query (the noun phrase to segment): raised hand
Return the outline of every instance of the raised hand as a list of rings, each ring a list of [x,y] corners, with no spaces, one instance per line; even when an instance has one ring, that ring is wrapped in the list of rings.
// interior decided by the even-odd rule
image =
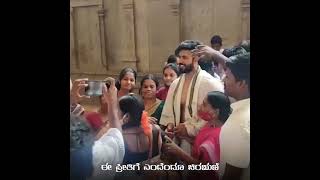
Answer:
[[[90,96],[82,95],[81,96],[80,91],[84,89],[84,88],[88,86],[88,84],[86,84],[86,81],[88,81],[88,78],[83,78],[85,79],[77,79],[73,82],[70,93],[70,99],[72,104],[76,104],[77,103],[83,99],[86,98],[90,98]]]

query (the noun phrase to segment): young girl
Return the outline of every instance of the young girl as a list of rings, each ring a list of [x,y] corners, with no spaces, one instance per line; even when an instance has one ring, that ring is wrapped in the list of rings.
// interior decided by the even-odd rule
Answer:
[[[117,81],[116,86],[118,90],[118,98],[119,98],[132,92],[135,86],[136,79],[137,75],[137,72],[133,69],[129,67],[122,69],[119,76],[119,81]]]
[[[154,128],[154,126],[149,123],[148,118],[148,113],[144,109],[144,105],[141,97],[132,93],[128,94],[119,99],[119,107],[123,116],[126,115],[128,118],[124,118],[122,127],[123,131],[122,133],[124,138],[125,144],[125,154],[123,164],[132,164],[140,162],[148,159],[159,154],[161,145],[161,137],[158,128]]]
[[[179,74],[179,71],[177,65],[172,63],[168,63],[163,69],[163,75],[164,87],[162,87],[157,91],[156,96],[159,99],[163,101],[165,101],[167,96],[168,91],[171,84],[174,80],[178,78]]]

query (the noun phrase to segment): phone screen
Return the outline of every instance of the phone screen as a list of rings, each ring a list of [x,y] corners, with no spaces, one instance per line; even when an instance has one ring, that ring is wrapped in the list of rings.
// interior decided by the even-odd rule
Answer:
[[[88,96],[101,96],[102,94],[103,84],[106,82],[102,81],[98,81],[90,80],[91,81],[87,81],[88,86],[85,89],[85,94]]]

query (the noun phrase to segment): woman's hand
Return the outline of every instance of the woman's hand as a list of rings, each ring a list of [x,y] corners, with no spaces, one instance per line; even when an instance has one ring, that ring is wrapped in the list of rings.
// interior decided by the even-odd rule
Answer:
[[[104,83],[103,92],[103,96],[106,100],[108,103],[113,104],[111,103],[116,104],[118,104],[117,93],[117,88],[115,86],[115,79],[110,77],[106,78],[110,83],[110,87],[108,88]]]
[[[169,123],[168,122],[167,127],[165,130],[165,134],[172,139],[174,138],[174,134],[173,130],[174,132],[174,127],[173,123]]]
[[[121,125],[126,124],[129,120],[129,115],[127,112],[120,120]]]
[[[180,157],[183,150],[176,144],[167,136],[165,136],[165,139],[163,143],[163,151],[165,154],[172,155]]]
[[[149,123],[152,124],[157,124],[158,120],[157,118],[153,117],[148,117]]]
[[[174,134],[179,137],[187,137],[188,135],[188,133],[186,127],[184,123],[180,123],[178,126],[173,129],[174,130]]]
[[[109,77],[105,80],[109,81],[110,85],[109,89],[104,83],[103,91],[103,95],[106,99],[108,102],[108,113],[109,127],[112,128],[116,128],[122,131],[121,122],[119,118],[118,112],[119,110],[118,104],[117,89],[115,86],[115,82],[114,78]]]
[[[82,100],[82,99],[86,98],[90,98],[90,96],[82,95],[81,96],[80,91],[84,89],[84,88],[88,86],[89,85],[85,82],[89,80],[86,78],[84,79],[76,79],[73,83],[70,93],[70,96],[71,104],[75,104]]]

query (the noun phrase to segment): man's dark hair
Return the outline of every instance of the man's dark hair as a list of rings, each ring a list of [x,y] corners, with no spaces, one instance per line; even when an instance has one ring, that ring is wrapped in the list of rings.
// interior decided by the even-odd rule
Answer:
[[[222,53],[223,55],[229,58],[229,57],[234,56],[240,54],[247,53],[247,52],[243,47],[239,46],[233,46],[235,47],[224,49],[224,51]]]
[[[129,122],[125,123],[127,124],[122,125],[123,130],[124,129],[132,127],[136,127],[140,126],[141,122],[141,119],[144,108],[144,103],[141,97],[135,94],[131,93],[129,94],[124,96],[120,98],[119,103],[119,107],[123,114],[129,113]]]
[[[177,56],[179,56],[179,52],[182,50],[191,50],[189,51],[196,49],[196,46],[203,44],[199,41],[195,40],[186,40],[182,42],[181,43],[176,49],[175,52],[176,57]]]
[[[211,44],[220,44],[218,45],[222,46],[222,39],[219,35],[215,35],[211,38],[211,42],[210,40]]]
[[[203,57],[200,58],[198,62],[199,66],[200,64],[201,69],[206,70],[204,71],[211,72],[212,70],[212,62],[211,58],[203,56]]]
[[[94,143],[94,135],[92,130],[84,118],[80,116],[76,116],[72,114],[70,114],[70,178],[73,179],[85,179],[86,177],[90,177],[93,171],[92,160],[92,147]]]
[[[177,61],[177,56],[173,54],[169,56],[167,60],[167,63],[175,63],[176,65]]]
[[[213,92],[209,92],[207,96],[208,102],[214,109],[219,109],[219,116],[218,116],[220,121],[224,123],[228,118],[232,111],[232,109],[230,105],[231,104],[229,98],[224,93],[217,91],[211,91]]]
[[[250,52],[250,40],[243,40],[240,44],[240,46],[246,50],[248,52]]]
[[[244,80],[248,85],[250,91],[250,53],[244,53],[233,56],[232,55],[226,63],[226,65],[230,70],[234,76],[237,81],[241,81]]]

